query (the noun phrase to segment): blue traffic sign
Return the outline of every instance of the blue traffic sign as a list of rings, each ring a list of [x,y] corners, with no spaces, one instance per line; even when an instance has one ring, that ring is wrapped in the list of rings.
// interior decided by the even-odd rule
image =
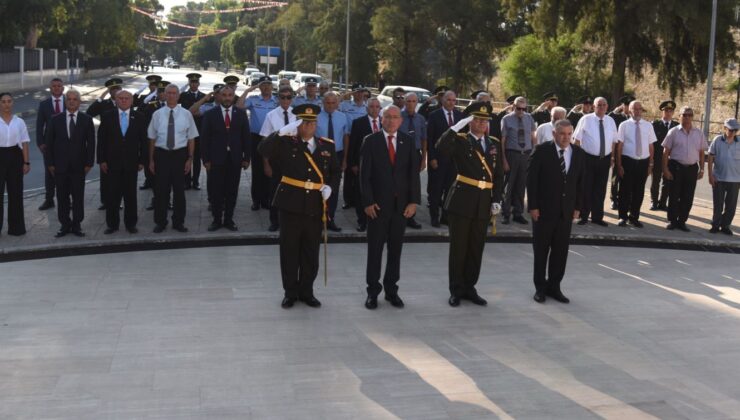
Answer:
[[[257,49],[258,56],[266,56],[279,57],[281,52],[281,51],[279,47],[264,46],[258,46]],[[268,52],[268,48],[269,50],[269,55]]]

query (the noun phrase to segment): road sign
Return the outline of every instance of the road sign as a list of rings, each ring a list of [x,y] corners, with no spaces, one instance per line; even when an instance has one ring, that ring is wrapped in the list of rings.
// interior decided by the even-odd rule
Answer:
[[[258,46],[257,49],[257,55],[260,56],[268,56],[276,57],[280,56],[282,50],[278,47],[268,46]]]
[[[260,59],[260,64],[268,64],[268,58],[269,58],[269,64],[277,64],[277,57],[275,56],[270,56],[270,57],[265,56],[261,56]]]

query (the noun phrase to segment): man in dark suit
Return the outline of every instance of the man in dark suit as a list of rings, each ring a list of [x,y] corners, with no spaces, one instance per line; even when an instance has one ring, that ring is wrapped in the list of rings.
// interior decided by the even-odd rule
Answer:
[[[118,78],[113,78],[106,81],[105,85],[107,89],[100,98],[95,101],[87,108],[86,112],[89,116],[100,119],[100,116],[105,113],[116,109],[115,95],[122,90],[123,81]],[[100,171],[99,187],[101,204],[97,210],[105,210],[109,195],[109,183],[107,173]],[[111,96],[106,99],[106,95]]]
[[[420,157],[415,148],[414,140],[406,134],[398,130],[402,122],[401,112],[398,107],[392,105],[385,108],[382,115],[382,130],[366,137],[363,142],[360,153],[360,182],[362,205],[368,218],[368,251],[366,277],[368,295],[364,306],[369,309],[377,309],[377,297],[381,290],[385,288],[385,298],[395,307],[403,307],[404,303],[399,296],[397,283],[400,276],[400,261],[404,234],[408,219],[413,216],[420,201],[420,180],[419,173]],[[379,281],[382,262],[383,249],[387,243],[388,248],[386,267],[382,287]]]
[[[237,231],[233,218],[241,175],[241,169],[248,169],[250,161],[250,130],[249,123],[246,113],[234,106],[234,88],[228,85],[221,89],[220,94],[221,105],[206,112],[202,118],[200,138],[203,163],[207,171],[211,188],[211,207],[213,221],[207,230],[216,231],[222,226],[232,231]]]
[[[103,233],[111,234],[119,229],[120,219],[120,206],[122,198],[125,205],[124,212],[124,224],[128,233],[137,233],[137,186],[138,172],[143,169],[147,152],[146,122],[143,116],[132,109],[133,95],[125,90],[121,90],[115,97],[116,108],[108,111],[102,115],[100,125],[98,129],[97,158],[101,173],[106,174],[108,185],[106,208],[106,220],[107,228]]]
[[[62,237],[71,232],[75,235],[80,237],[84,236],[80,226],[84,216],[84,183],[85,177],[94,164],[95,158],[95,130],[92,117],[79,112],[80,100],[80,94],[77,90],[69,89],[65,96],[66,111],[53,116],[46,131],[45,142],[49,156],[49,170],[55,179],[58,205],[58,216],[61,226],[55,237]],[[70,218],[70,206],[72,209],[72,218]],[[72,201],[70,205],[70,196]]]
[[[663,102],[659,106],[661,113],[661,118],[653,121],[653,127],[657,140],[654,144],[654,165],[651,171],[651,181],[650,185],[651,203],[650,210],[654,211],[658,210],[667,211],[667,204],[670,188],[670,181],[662,176],[662,164],[663,148],[662,143],[670,129],[678,125],[678,122],[672,119],[676,105],[671,99]]]
[[[539,303],[544,303],[547,295],[562,303],[568,303],[569,299],[563,295],[560,286],[566,267],[572,221],[579,217],[582,204],[585,154],[581,148],[570,143],[574,129],[568,119],[556,121],[554,129],[554,141],[539,145],[531,156],[527,176],[528,209],[533,221],[534,277],[535,289],[534,300]],[[546,267],[548,272],[546,280],[545,274]]]
[[[382,126],[380,115],[381,106],[377,98],[371,98],[367,103],[367,115],[353,121],[350,133],[350,138],[347,159],[347,164],[350,169],[355,175],[359,175],[360,163],[360,152],[363,141],[365,137],[381,130]],[[354,189],[356,195],[355,202],[358,203],[355,207],[357,219],[357,232],[364,232],[367,228],[367,217],[361,202],[361,190],[358,183],[358,188]]]
[[[443,209],[440,219],[440,208],[455,176],[454,166],[449,157],[440,156],[434,147],[428,149],[428,165],[429,199],[431,222],[432,226],[438,227],[442,224],[447,224],[446,214]],[[430,113],[427,126],[428,143],[435,144],[445,131],[463,118],[463,114],[455,108],[457,98],[454,91],[449,90],[444,93],[442,101],[442,107]]]
[[[53,175],[49,172],[48,167],[49,165],[47,147],[45,143],[45,133],[52,116],[61,113],[65,111],[64,94],[64,85],[62,79],[55,78],[50,81],[50,97],[40,102],[37,113],[36,132],[36,141],[44,159],[44,165],[45,177],[44,181],[45,187],[45,200],[39,208],[39,210],[46,210],[54,207],[55,181]]]
[[[435,145],[439,153],[451,158],[455,165],[457,173],[456,179],[449,191],[445,204],[445,208],[448,214],[450,238],[449,259],[449,283],[450,297],[448,302],[452,307],[460,306],[460,299],[466,299],[477,305],[486,305],[487,301],[479,296],[475,288],[479,276],[487,228],[491,216],[500,213],[504,178],[502,147],[500,140],[486,135],[492,112],[491,103],[479,101],[471,104],[463,111],[467,117],[446,131]],[[469,126],[469,133],[459,133],[465,126]]]
[[[207,95],[199,90],[201,74],[197,73],[190,73],[185,76],[188,78],[188,90],[184,92],[180,95],[179,102],[182,107],[189,110],[195,104]],[[199,138],[195,138],[195,144],[193,166],[189,174],[185,175],[185,190],[189,189],[200,190],[199,180],[201,171],[201,154],[200,150],[201,146]],[[194,119],[196,123],[197,127],[201,128],[202,117],[198,115],[194,115]]]
[[[258,149],[260,156],[277,162],[282,172],[281,184],[275,193],[272,204],[279,209],[280,249],[280,262],[283,286],[285,294],[281,306],[286,309],[292,307],[299,299],[311,307],[320,307],[321,303],[313,295],[313,283],[319,270],[319,254],[322,223],[326,223],[328,200],[333,190],[338,188],[341,177],[341,170],[332,139],[315,137],[317,117],[321,111],[320,106],[306,103],[292,109],[298,120],[283,127],[260,142]]]

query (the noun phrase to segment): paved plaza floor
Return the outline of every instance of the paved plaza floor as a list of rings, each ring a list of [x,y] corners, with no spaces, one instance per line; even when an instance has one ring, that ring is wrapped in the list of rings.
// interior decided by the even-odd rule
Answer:
[[[567,306],[548,300],[543,306],[532,301],[530,244],[487,244],[478,291],[489,300],[489,307],[477,307],[465,302],[458,309],[447,306],[447,244],[408,244],[404,247],[400,292],[407,306],[399,311],[382,300],[376,312],[363,308],[366,245],[362,244],[331,244],[328,288],[320,272],[315,291],[324,306],[316,310],[300,304],[289,310],[280,309],[281,291],[277,246],[235,246],[135,252],[0,263],[0,419],[481,419],[498,418],[723,419],[740,417],[740,279],[737,254],[588,246],[572,247],[563,289],[573,302]]]

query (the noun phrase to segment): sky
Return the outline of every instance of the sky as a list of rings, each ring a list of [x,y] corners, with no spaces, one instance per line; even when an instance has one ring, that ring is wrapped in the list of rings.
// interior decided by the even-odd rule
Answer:
[[[159,3],[165,8],[164,13],[165,11],[165,15],[168,14],[170,9],[174,6],[185,5],[190,1],[192,1],[198,3],[202,3],[206,1],[207,0],[159,0]]]

